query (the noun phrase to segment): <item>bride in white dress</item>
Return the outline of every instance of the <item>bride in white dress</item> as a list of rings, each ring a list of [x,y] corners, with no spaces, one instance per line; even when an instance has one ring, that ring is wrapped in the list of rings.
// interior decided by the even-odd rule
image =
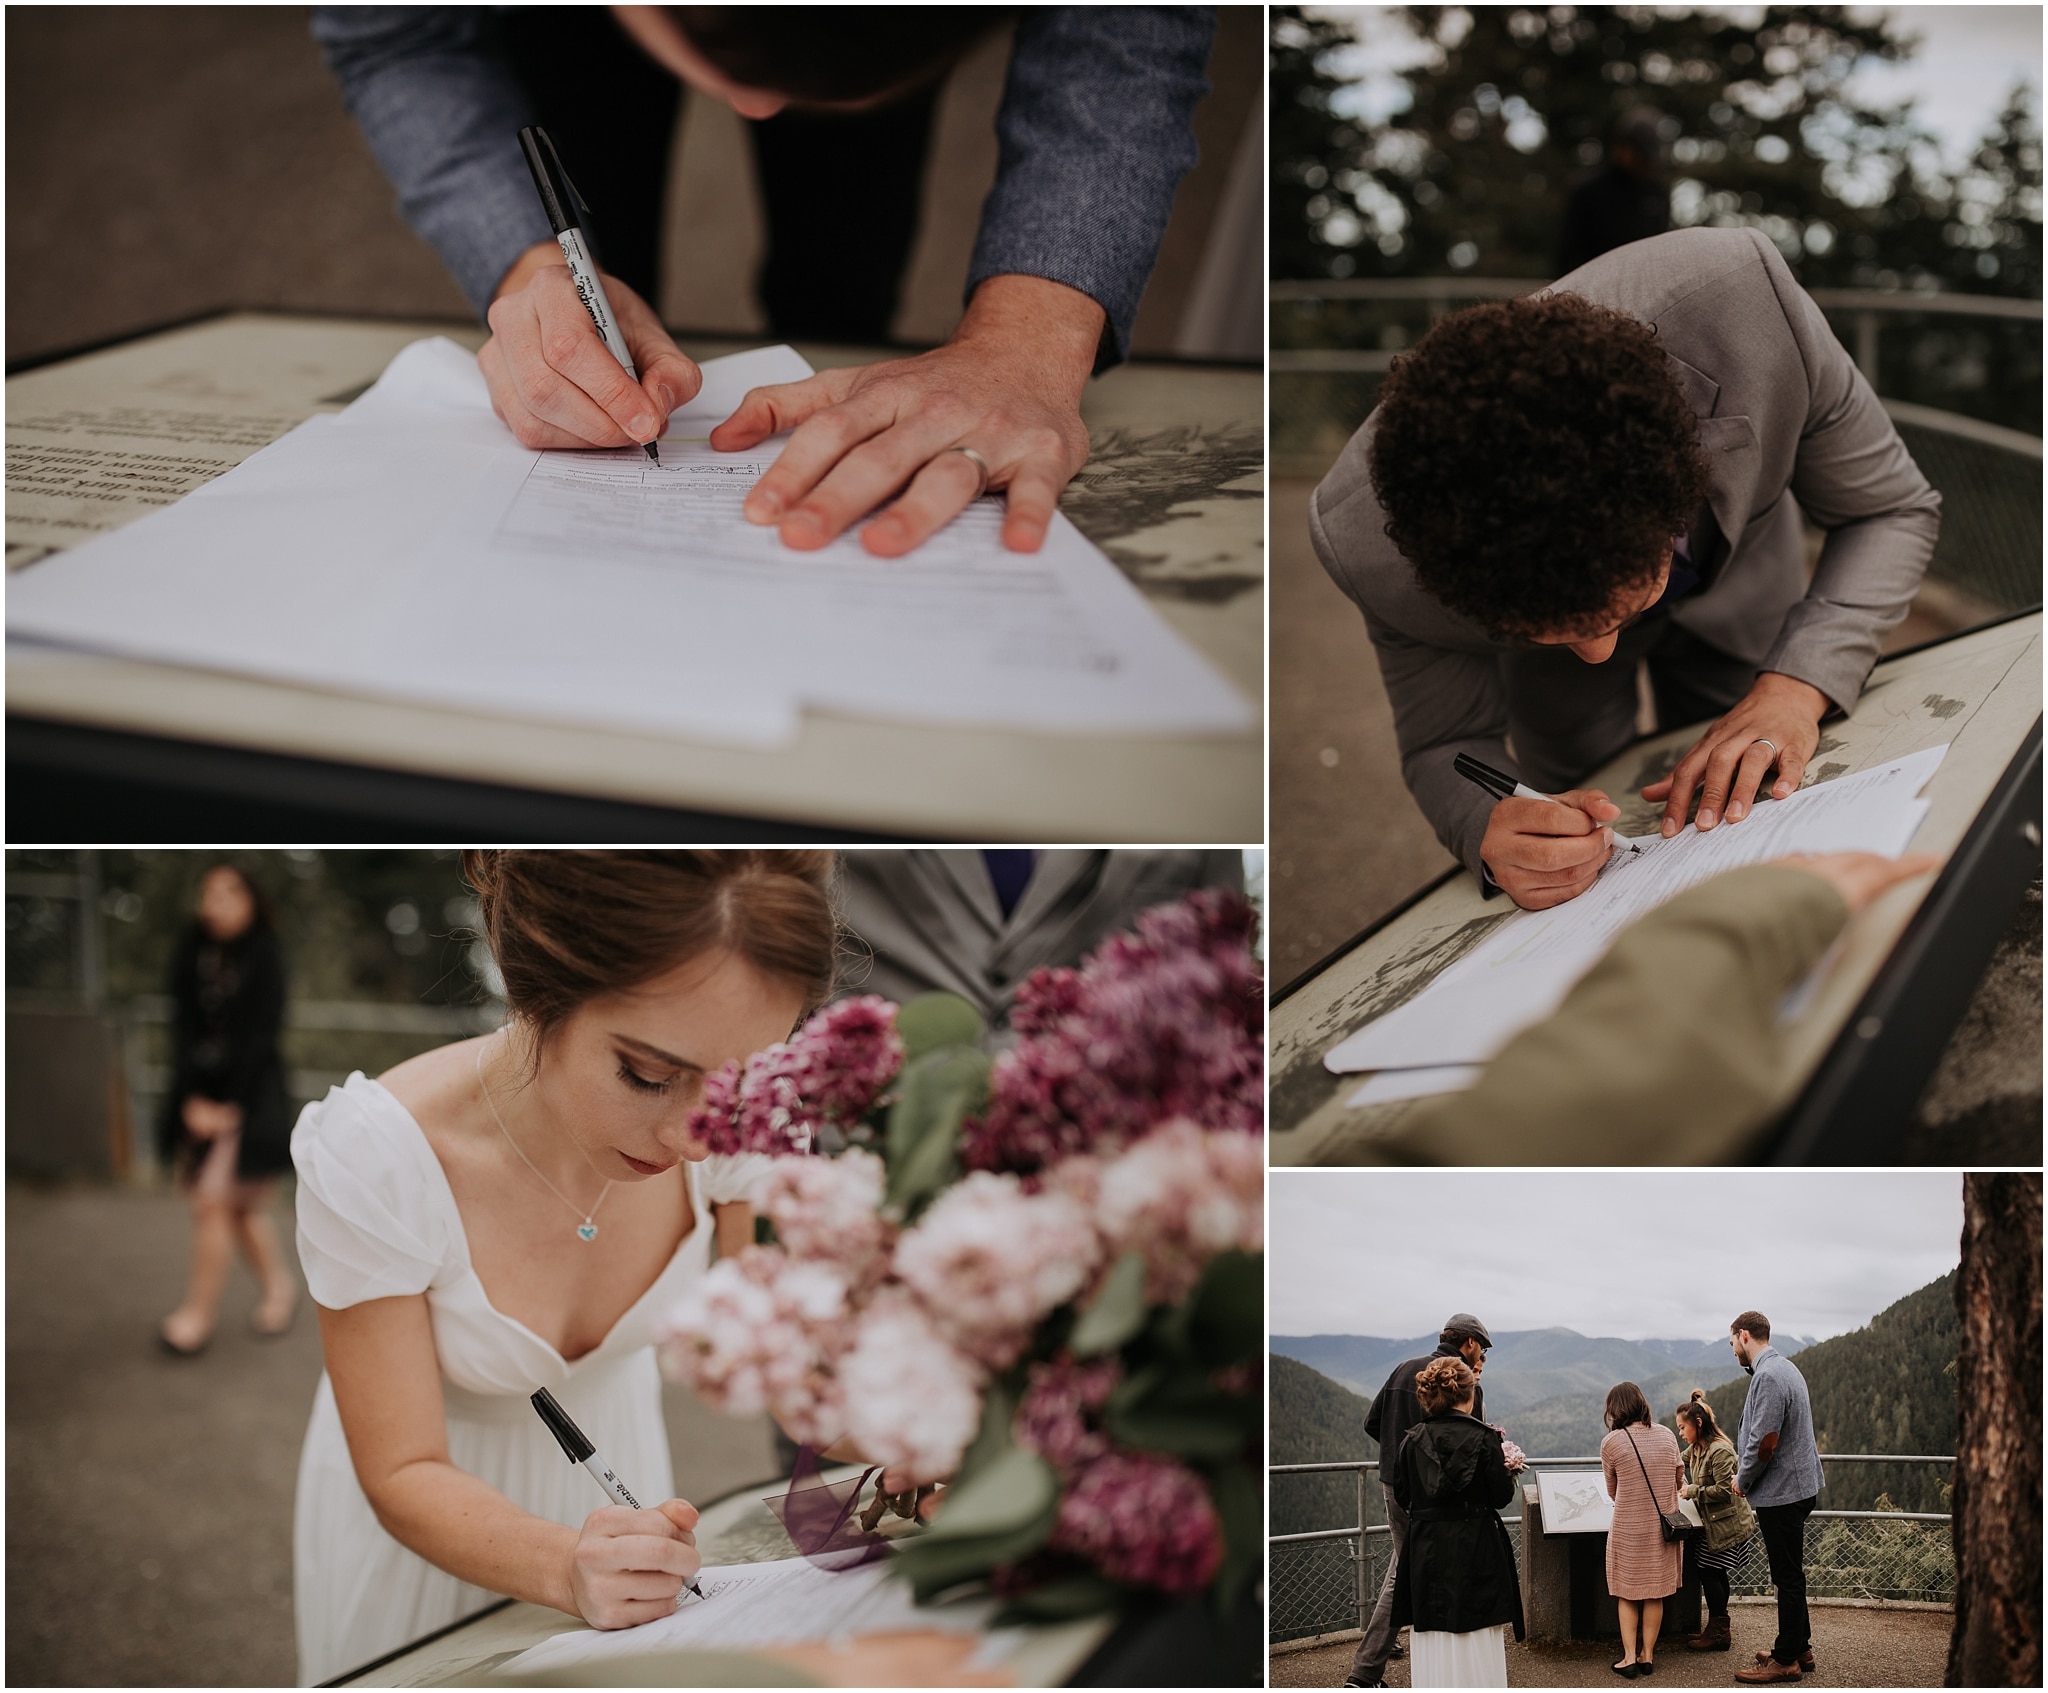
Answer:
[[[806,851],[533,852],[465,854],[513,1017],[504,1031],[411,1058],[376,1081],[357,1073],[303,1113],[293,1137],[300,1251],[326,1354],[297,1480],[294,1583],[302,1682],[329,1680],[508,1595],[549,1605],[601,1627],[628,1626],[662,1614],[698,1567],[692,1506],[675,1498],[648,1320],[709,1262],[711,1223],[685,1124],[707,1074],[785,1037],[830,990],[837,935],[828,895],[832,854]],[[647,1509],[606,1505],[588,1473],[568,1461],[527,1401],[542,1386],[552,1391]]]

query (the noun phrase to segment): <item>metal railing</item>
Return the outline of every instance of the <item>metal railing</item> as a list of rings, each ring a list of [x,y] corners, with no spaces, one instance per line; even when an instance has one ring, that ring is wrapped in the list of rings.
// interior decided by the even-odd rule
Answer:
[[[1359,1526],[1268,1536],[1269,1639],[1274,1644],[1366,1626],[1391,1556],[1391,1530],[1384,1524],[1367,1524],[1367,1487],[1380,1466],[1373,1460],[1268,1466],[1268,1476],[1355,1472]],[[1806,1525],[1805,1558],[1810,1598],[1954,1604],[1955,1578],[1949,1513],[1816,1510]],[[1760,1535],[1746,1545],[1742,1561],[1729,1575],[1732,1595],[1759,1597],[1772,1589]],[[1821,1454],[1823,1469],[1829,1464],[1954,1464],[1952,1455]],[[1530,1458],[1530,1470],[1598,1468],[1599,1457]],[[1521,1552],[1522,1518],[1504,1515],[1518,1559]]]

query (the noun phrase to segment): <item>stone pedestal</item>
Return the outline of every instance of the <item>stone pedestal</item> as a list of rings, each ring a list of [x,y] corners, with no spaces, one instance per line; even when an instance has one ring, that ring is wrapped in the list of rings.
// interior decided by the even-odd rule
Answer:
[[[1605,1533],[1545,1534],[1537,1488],[1532,1481],[1523,1486],[1520,1579],[1527,1637],[1532,1640],[1615,1639],[1620,1637],[1618,1603],[1607,1591],[1604,1569]],[[1688,1559],[1680,1591],[1666,1600],[1659,1642],[1696,1632],[1702,1624],[1698,1578]]]

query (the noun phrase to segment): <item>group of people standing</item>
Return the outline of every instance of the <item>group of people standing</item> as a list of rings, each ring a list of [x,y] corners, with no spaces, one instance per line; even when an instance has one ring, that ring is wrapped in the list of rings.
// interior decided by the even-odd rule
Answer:
[[[1804,1378],[1771,1344],[1768,1318],[1748,1310],[1731,1323],[1730,1348],[1751,1382],[1735,1437],[1725,1432],[1698,1388],[1673,1413],[1678,1435],[1655,1422],[1646,1396],[1635,1382],[1620,1382],[1607,1394],[1600,1462],[1613,1509],[1603,1558],[1607,1591],[1617,1602],[1622,1652],[1612,1670],[1626,1680],[1653,1674],[1665,1600],[1679,1591],[1690,1559],[1706,1600],[1707,1618],[1684,1643],[1695,1651],[1730,1651],[1730,1575],[1760,1532],[1778,1599],[1774,1644],[1734,1674],[1745,1685],[1798,1680],[1814,1669],[1803,1562],[1805,1521],[1815,1508],[1822,1477]],[[1514,1546],[1498,1511],[1513,1499],[1522,1457],[1483,1416],[1479,1376],[1492,1341],[1478,1318],[1458,1312],[1445,1323],[1435,1353],[1398,1365],[1374,1400],[1364,1427],[1378,1443],[1393,1555],[1345,1685],[1382,1686],[1402,1625],[1411,1627],[1411,1686],[1505,1687],[1507,1630],[1523,1638],[1524,1624]],[[1685,1530],[1679,1501],[1691,1501],[1698,1526]]]

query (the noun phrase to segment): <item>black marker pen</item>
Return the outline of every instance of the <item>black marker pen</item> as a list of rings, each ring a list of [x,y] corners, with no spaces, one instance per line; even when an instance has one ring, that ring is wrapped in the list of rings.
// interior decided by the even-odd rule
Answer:
[[[608,350],[637,383],[638,373],[619,329],[597,267],[584,241],[577,209],[583,202],[565,172],[551,139],[543,128],[531,126],[519,130],[518,139],[533,177],[552,230],[564,256],[578,294]],[[656,443],[642,443],[649,458],[660,464]]]
[[[594,1446],[546,1388],[531,1394],[531,1402],[572,1463],[580,1464],[589,1471],[615,1503],[630,1509],[642,1508],[613,1470],[596,1454]],[[700,1599],[705,1596],[694,1578],[685,1586]]]

